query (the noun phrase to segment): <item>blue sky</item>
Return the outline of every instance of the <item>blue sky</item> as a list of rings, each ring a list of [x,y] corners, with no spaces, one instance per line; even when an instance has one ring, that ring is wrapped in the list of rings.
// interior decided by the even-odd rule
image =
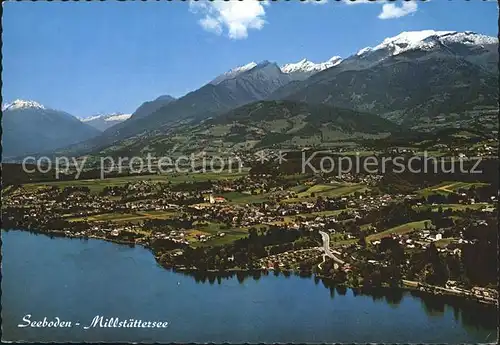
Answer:
[[[143,102],[166,93],[178,97],[199,87],[230,68],[253,61],[270,60],[282,64],[306,58],[314,62],[324,61],[335,55],[346,57],[367,46],[375,46],[387,37],[394,36],[403,31],[430,29],[440,30],[473,31],[497,37],[497,2],[453,0],[435,0],[428,2],[387,2],[347,4],[343,1],[325,1],[321,4],[300,1],[261,3],[250,0],[244,0],[243,5],[233,1],[226,3],[217,0],[213,3],[163,2],[32,2],[3,3],[3,102],[10,102],[17,98],[34,100],[50,107],[65,110],[78,117],[85,117],[101,112],[132,112]]]

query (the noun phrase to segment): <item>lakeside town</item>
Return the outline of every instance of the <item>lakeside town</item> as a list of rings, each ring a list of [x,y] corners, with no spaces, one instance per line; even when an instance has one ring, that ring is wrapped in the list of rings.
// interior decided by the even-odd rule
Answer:
[[[4,189],[3,220],[5,229],[21,229],[57,236],[103,239],[130,245],[143,245],[151,249],[159,264],[169,269],[221,272],[239,270],[247,271],[270,270],[277,272],[305,272],[349,287],[402,287],[437,294],[455,295],[485,303],[496,304],[498,297],[496,286],[496,249],[498,196],[491,183],[453,180],[395,191],[395,184],[387,174],[288,174],[261,164],[254,164],[252,168],[237,172],[129,176],[100,179],[13,184]]]

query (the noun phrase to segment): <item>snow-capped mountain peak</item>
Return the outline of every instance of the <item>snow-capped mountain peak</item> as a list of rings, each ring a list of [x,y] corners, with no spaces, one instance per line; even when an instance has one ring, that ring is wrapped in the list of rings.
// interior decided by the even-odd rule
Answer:
[[[253,62],[251,62],[245,65],[240,67],[233,70],[235,73],[236,71],[243,72],[249,70],[257,66],[257,63]]]
[[[343,59],[339,56],[334,56],[328,60],[328,62],[333,63],[335,65],[339,64],[342,60]]]
[[[469,31],[463,32],[453,32],[449,34],[440,36],[440,38],[443,43],[460,43],[468,45],[479,45],[498,44],[498,38],[477,33]]]
[[[102,114],[98,114],[100,115],[97,115],[85,118],[80,118],[81,122],[88,122],[99,119],[103,118],[106,115]]]
[[[103,120],[108,121],[124,121],[131,117],[132,114],[122,114],[118,113],[116,114],[112,114]]]
[[[281,66],[282,73],[307,72],[318,72],[323,70],[334,66],[340,63],[343,60],[338,56],[334,56],[325,62],[319,63],[315,63],[310,61],[305,58],[296,63],[291,63]]]
[[[312,71],[318,68],[317,64],[314,63],[306,59],[303,59],[296,63],[291,63],[281,66],[281,69],[283,73],[303,72],[307,72]]]
[[[396,36],[387,38],[381,43],[374,47],[367,47],[360,50],[356,55],[361,56],[367,53],[385,49],[386,50],[390,51],[391,55],[397,55],[410,50],[429,50],[440,44],[462,43],[468,45],[481,45],[498,43],[498,39],[496,38],[468,31],[464,32],[447,31],[423,30],[421,31],[412,31],[402,32]]]
[[[130,118],[133,114],[115,113],[109,114],[100,114],[85,118],[81,118],[80,121],[87,124],[92,126],[98,130],[103,131],[112,126],[116,124],[124,121]]]
[[[131,117],[131,114],[117,113],[112,113],[110,114],[98,114],[90,117],[84,118],[81,119],[82,122],[88,122],[97,120],[108,121],[123,121]]]
[[[40,109],[45,109],[45,107],[39,103],[34,101],[17,99],[13,102],[5,105],[2,107],[2,111],[6,110],[25,109],[29,108]]]
[[[363,48],[356,53],[357,56],[360,56],[368,52],[373,50],[373,48],[371,47],[366,47],[364,48]]]
[[[257,63],[253,62],[251,62],[245,65],[236,67],[221,75],[216,78],[210,82],[210,84],[215,85],[219,84],[223,81],[225,80],[234,78],[240,74],[252,69],[257,66]]]
[[[314,74],[339,64],[342,62],[342,58],[338,56],[335,56],[324,62],[318,63],[312,62],[304,58],[296,63],[291,63],[281,66],[281,71],[286,74],[290,75],[293,79],[298,80],[303,80]]]
[[[383,42],[378,45],[374,47],[367,47],[360,50],[356,55],[361,56],[368,52],[371,52],[384,49],[389,49],[392,51],[392,55],[397,55],[405,51],[415,49],[422,48],[426,48],[424,41],[430,37],[437,37],[448,34],[455,33],[452,31],[445,31],[425,30],[420,31],[413,31],[403,32],[393,37],[386,38]]]

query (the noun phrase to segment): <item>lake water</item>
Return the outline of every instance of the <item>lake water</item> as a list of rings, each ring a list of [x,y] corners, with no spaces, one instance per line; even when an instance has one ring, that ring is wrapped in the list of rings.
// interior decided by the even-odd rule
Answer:
[[[152,254],[141,246],[133,248],[103,241],[56,238],[19,231],[2,231],[2,300],[3,340],[18,341],[82,341],[209,342],[316,342],[433,342],[438,343],[495,342],[497,337],[495,309],[491,307],[465,304],[443,303],[441,297],[418,297],[408,292],[382,295],[361,295],[349,289],[329,289],[321,282],[309,277],[264,275],[259,278],[238,279],[234,277],[222,279],[211,279],[204,282],[187,275],[168,271],[157,265]],[[166,329],[116,328],[98,328],[82,329],[97,315],[127,319],[132,318],[150,321],[169,321]],[[56,317],[73,322],[73,328],[18,328],[26,314],[31,314],[31,320],[52,319]]]

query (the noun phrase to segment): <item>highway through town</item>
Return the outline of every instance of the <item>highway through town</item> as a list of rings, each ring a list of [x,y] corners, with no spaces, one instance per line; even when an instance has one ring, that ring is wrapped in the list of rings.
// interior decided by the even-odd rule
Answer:
[[[334,262],[339,264],[343,266],[345,262],[336,256],[335,256],[333,251],[331,250],[329,245],[330,239],[329,234],[325,232],[321,231],[319,231],[320,234],[322,238],[323,244],[324,255],[323,256],[323,264],[325,260],[326,255],[327,256],[334,260]]]

